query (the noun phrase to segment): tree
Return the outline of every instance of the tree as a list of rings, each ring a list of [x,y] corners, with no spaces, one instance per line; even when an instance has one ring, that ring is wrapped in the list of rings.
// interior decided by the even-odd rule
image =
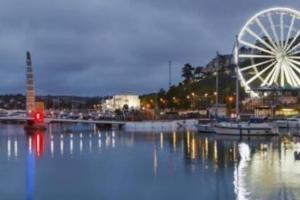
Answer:
[[[202,79],[204,75],[203,71],[203,67],[201,66],[199,66],[195,68],[194,73],[194,77],[196,81],[198,81]]]
[[[193,66],[192,68],[192,65],[188,63],[186,63],[182,69],[182,76],[184,80],[183,81],[185,84],[193,82],[194,78],[194,70],[195,70]]]

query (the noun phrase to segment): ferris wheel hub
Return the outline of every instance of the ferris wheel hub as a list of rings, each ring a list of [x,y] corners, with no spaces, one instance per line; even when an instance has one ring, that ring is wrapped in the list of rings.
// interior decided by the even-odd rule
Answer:
[[[277,62],[280,62],[286,58],[286,53],[282,51],[280,51],[276,54],[275,58],[276,57]]]

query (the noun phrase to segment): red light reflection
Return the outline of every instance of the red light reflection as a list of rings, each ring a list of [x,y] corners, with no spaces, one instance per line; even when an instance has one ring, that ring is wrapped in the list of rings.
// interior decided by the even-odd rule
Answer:
[[[33,150],[36,156],[39,157],[43,154],[44,150],[44,136],[43,132],[39,131],[35,131],[32,136],[32,144]]]

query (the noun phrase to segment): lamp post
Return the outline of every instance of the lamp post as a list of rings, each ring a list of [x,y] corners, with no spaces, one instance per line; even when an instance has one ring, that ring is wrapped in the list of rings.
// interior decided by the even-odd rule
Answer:
[[[216,89],[215,96],[216,100],[215,105],[215,116],[217,119],[218,112],[219,100],[218,96],[219,98],[219,71],[220,65],[219,54],[217,51],[217,60],[216,75]]]
[[[239,71],[238,72],[239,65],[238,61],[239,51],[239,45],[238,36],[236,36],[236,42],[234,50],[235,52],[235,62],[236,68],[235,66],[236,76],[236,109],[235,107],[236,111],[236,120],[239,121],[239,73],[238,75]]]

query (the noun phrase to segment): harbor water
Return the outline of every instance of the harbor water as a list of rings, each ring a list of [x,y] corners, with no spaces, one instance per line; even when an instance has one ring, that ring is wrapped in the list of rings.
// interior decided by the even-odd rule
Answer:
[[[43,132],[25,133],[21,125],[0,125],[0,189],[1,199],[36,200],[69,199],[76,200],[87,199],[91,200],[105,199],[109,200],[118,199],[154,199],[158,200],[169,199],[218,199],[222,200],[243,199],[262,199],[266,200],[293,199],[300,199],[300,138],[258,137],[245,137],[205,135],[187,131],[166,133],[145,133],[118,131],[102,131],[86,125],[53,125]]]

